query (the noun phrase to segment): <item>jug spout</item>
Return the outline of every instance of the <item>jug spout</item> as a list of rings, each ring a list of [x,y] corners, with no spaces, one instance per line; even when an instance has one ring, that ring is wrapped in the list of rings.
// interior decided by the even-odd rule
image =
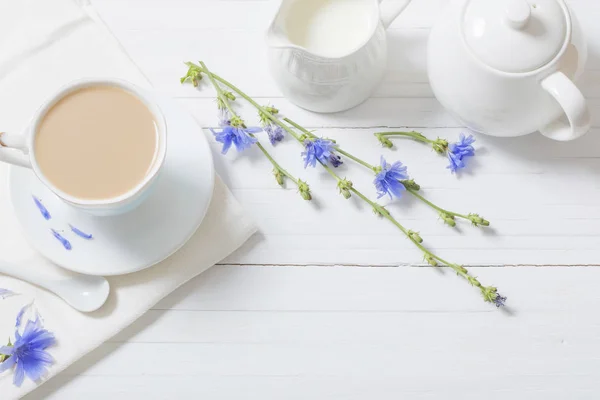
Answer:
[[[294,47],[290,41],[285,31],[280,27],[273,23],[267,32],[266,42],[267,40],[267,45],[271,48],[283,48]]]
[[[267,45],[271,48],[300,48],[300,46],[295,45],[290,39],[288,32],[289,27],[288,26],[292,6],[296,0],[281,0],[280,6],[267,32],[267,38],[266,36]]]

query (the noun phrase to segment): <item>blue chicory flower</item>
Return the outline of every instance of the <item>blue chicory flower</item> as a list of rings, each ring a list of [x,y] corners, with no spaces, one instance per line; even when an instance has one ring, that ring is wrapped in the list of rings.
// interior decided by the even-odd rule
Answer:
[[[305,168],[309,166],[314,167],[316,166],[317,160],[323,164],[330,162],[332,166],[337,167],[342,164],[341,158],[335,153],[335,144],[333,141],[325,139],[318,138],[313,140],[305,140],[304,144],[305,146],[305,150],[302,154]]]
[[[49,220],[51,219],[51,215],[47,209],[42,203],[41,199],[38,198],[34,196],[32,196],[34,202],[40,212],[44,218],[44,219]]]
[[[93,239],[93,235],[91,234],[86,233],[77,228],[72,225],[69,224],[69,226],[72,232],[76,234],[78,236],[84,239],[89,240]]]
[[[398,161],[392,164],[387,163],[383,156],[380,157],[380,165],[381,171],[377,173],[374,181],[373,182],[376,188],[378,195],[378,199],[386,195],[400,197],[402,193],[406,189],[400,180],[410,179],[407,173],[407,167]]]
[[[53,235],[63,246],[66,250],[70,250],[73,248],[72,247],[71,243],[58,232],[56,230],[52,229],[51,230],[51,231]]]
[[[15,330],[15,343],[11,346],[4,346],[0,347],[0,354],[8,356],[0,365],[0,373],[9,369],[15,367],[13,382],[16,386],[21,386],[26,376],[33,381],[39,381],[45,374],[48,368],[54,361],[52,357],[45,349],[53,345],[56,341],[54,335],[42,327],[42,321],[38,314],[34,320],[29,319],[21,331],[21,319],[26,309],[31,307],[31,303],[22,309],[17,318],[17,324]]]
[[[272,145],[274,146],[278,142],[282,141],[284,137],[283,130],[280,126],[276,124],[269,123],[264,126],[264,130],[268,135],[269,140]]]
[[[222,154],[226,154],[230,148],[232,144],[235,145],[237,151],[240,152],[250,147],[257,142],[257,139],[249,135],[262,131],[262,129],[257,127],[244,128],[240,127],[236,127],[229,125],[227,125],[222,127],[220,132],[211,129],[212,133],[214,134],[217,141],[223,144],[222,150]]]
[[[448,148],[447,155],[450,162],[447,168],[451,170],[452,173],[454,173],[461,169],[465,168],[466,165],[465,160],[466,157],[470,157],[475,155],[475,151],[472,145],[475,141],[474,137],[471,135],[466,136],[461,132],[458,142],[450,144]]]
[[[8,289],[0,288],[0,299],[5,299],[5,298],[17,295],[17,293],[12,291]]]

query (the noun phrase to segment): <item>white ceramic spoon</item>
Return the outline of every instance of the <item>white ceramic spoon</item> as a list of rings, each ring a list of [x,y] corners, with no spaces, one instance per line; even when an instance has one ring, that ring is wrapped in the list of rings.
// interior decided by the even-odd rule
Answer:
[[[108,282],[104,277],[98,276],[78,275],[71,277],[60,279],[49,279],[38,276],[27,269],[23,269],[5,262],[0,261],[0,273],[14,277],[43,288],[55,294],[61,298],[72,307],[77,310],[84,312],[91,312],[100,308],[106,301],[110,291],[110,287]]]

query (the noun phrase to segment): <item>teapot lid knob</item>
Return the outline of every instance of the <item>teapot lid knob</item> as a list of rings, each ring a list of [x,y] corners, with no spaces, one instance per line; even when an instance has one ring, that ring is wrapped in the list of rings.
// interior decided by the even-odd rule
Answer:
[[[530,20],[531,16],[531,12],[530,5],[524,0],[512,0],[507,4],[505,12],[506,22],[512,27],[519,30],[524,28]]]
[[[460,24],[464,41],[475,57],[488,66],[499,71],[510,73],[521,73],[533,71],[553,61],[570,40],[571,24],[571,17],[564,0],[462,0],[465,4],[461,11]]]

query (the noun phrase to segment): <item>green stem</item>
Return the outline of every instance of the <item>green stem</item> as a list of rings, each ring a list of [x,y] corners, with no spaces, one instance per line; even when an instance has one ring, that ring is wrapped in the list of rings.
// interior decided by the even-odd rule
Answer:
[[[426,204],[439,212],[443,212],[450,215],[468,220],[471,220],[468,216],[450,211],[437,206],[419,194],[415,190],[407,188],[407,191]],[[376,167],[353,155],[343,150],[337,145],[336,151],[348,158],[377,173]],[[401,135],[413,137],[418,140],[424,141],[426,143],[434,143],[416,131],[410,132],[393,132],[381,133],[381,135]],[[284,121],[288,123],[305,134],[314,137],[316,136],[312,133],[288,118],[284,118]]]
[[[383,207],[377,203],[372,201],[356,189],[352,187],[350,190],[376,210],[381,215],[393,224],[406,235],[405,236],[418,248],[425,254],[437,260],[443,264],[451,268],[459,275],[470,282],[475,281],[479,288],[483,286],[475,279],[471,276],[465,268],[457,265],[441,258],[430,251],[410,235],[408,230],[401,224]]]
[[[227,86],[236,93],[247,101],[252,105],[259,111],[266,115],[270,120],[278,125],[288,132],[292,136],[298,140],[299,140],[298,135],[278,118],[252,99],[251,97],[246,94],[234,85],[228,81],[221,77],[215,74],[208,72],[208,70],[203,62],[201,62],[203,72],[207,73],[211,77],[215,80],[219,81]]]
[[[422,196],[416,191],[414,189],[408,188],[407,187],[407,191],[432,208],[438,211],[438,212],[442,212],[450,215],[468,220],[471,220],[468,216],[450,211],[442,208],[434,204]]]
[[[288,123],[286,124],[266,109],[258,104],[253,99],[231,83],[219,76],[208,71],[204,63],[201,61],[201,67],[215,85],[216,85],[215,79],[221,82],[227,86],[265,115],[272,121],[292,135],[297,141],[302,142],[300,136],[290,128],[287,124],[297,129],[305,135],[313,138],[317,138],[314,134],[287,117],[282,120]],[[437,206],[415,191],[409,188],[408,192],[426,204],[439,212],[443,212],[449,215],[467,220],[471,220],[468,216],[447,210]],[[432,144],[436,142],[429,139],[418,132],[414,131],[408,132],[382,132],[377,134],[384,136],[402,136],[411,137],[424,143],[428,143]],[[367,162],[336,146],[336,151],[346,157],[375,172],[377,167]],[[229,104],[226,98],[224,100],[225,104],[232,113]],[[280,169],[283,174],[289,175],[280,167],[275,167]],[[221,98],[225,98],[220,90]]]
[[[436,142],[433,140],[429,139],[420,133],[415,131],[412,131],[408,132],[382,132],[376,133],[376,135],[383,136],[399,136],[410,137],[418,141],[420,141],[424,143],[434,144]]]
[[[431,252],[412,236],[410,231],[401,224],[382,206],[371,200],[351,185],[348,190],[355,194],[374,209],[380,215],[384,217],[393,224],[418,248],[426,255],[453,269],[459,275],[473,285],[480,289],[486,301],[495,301],[497,294],[497,289],[493,287],[485,287],[463,267],[447,261]],[[208,74],[215,86],[214,80],[216,79],[230,88],[270,119],[274,123],[280,126],[284,129],[302,145],[304,141],[287,125],[280,120],[231,83],[220,77],[209,72],[205,65],[201,62],[204,72]],[[286,118],[285,121],[302,132],[311,137],[316,137],[299,125]],[[323,168],[339,183],[342,179],[327,165],[322,163]],[[416,196],[437,210],[443,210],[419,195]],[[411,136],[418,140],[431,142],[422,136],[418,137],[412,134],[407,132],[405,136]],[[359,159],[350,155],[344,151],[344,155],[356,161]],[[222,94],[219,87],[218,91],[227,106],[227,100]],[[360,163],[367,167],[373,169],[373,167],[367,163]],[[386,134],[390,135],[398,133],[391,132]],[[275,161],[268,155],[269,160]],[[276,168],[281,168],[275,163]]]
[[[350,159],[375,172],[376,171],[376,167],[360,159],[345,151],[338,147],[336,147],[336,151],[341,154]]]
[[[223,93],[223,91],[215,79],[217,77],[209,71],[204,62],[200,62],[202,68],[206,74],[209,78],[216,91],[219,98],[225,106],[233,118],[234,117],[240,119],[227,98]],[[286,170],[279,165],[273,158],[260,142],[257,141],[256,145],[271,163],[275,169],[276,169],[291,180],[298,186],[299,184],[298,180],[294,177]],[[255,138],[254,134],[248,133],[249,136]]]

